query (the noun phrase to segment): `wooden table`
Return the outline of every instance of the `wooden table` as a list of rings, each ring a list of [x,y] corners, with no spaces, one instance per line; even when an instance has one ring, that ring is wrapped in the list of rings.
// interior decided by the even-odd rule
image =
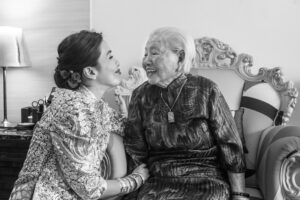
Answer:
[[[14,184],[22,167],[24,161],[27,153],[32,135],[32,130],[24,130],[20,131],[15,129],[6,129],[0,128],[0,200],[6,200],[8,199]]]

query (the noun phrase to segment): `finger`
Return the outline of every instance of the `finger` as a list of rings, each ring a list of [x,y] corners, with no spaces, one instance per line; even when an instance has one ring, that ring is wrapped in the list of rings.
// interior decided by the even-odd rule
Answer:
[[[117,103],[120,102],[119,98],[115,97],[115,100]]]
[[[138,166],[142,167],[146,167],[146,164],[144,163],[143,162],[142,164]]]
[[[118,98],[123,104],[125,101],[125,99],[120,95],[119,94]]]

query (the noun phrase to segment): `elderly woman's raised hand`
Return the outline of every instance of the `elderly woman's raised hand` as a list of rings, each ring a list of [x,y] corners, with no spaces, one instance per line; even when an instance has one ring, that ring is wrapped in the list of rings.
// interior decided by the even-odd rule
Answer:
[[[124,117],[127,117],[128,115],[128,111],[126,103],[124,97],[120,94],[120,90],[118,87],[116,91],[115,89],[115,100],[119,107],[119,109],[121,113]]]

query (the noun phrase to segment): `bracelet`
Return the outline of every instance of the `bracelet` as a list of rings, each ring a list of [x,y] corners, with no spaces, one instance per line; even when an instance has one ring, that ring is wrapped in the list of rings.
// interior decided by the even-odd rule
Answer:
[[[129,193],[129,188],[127,184],[126,186],[126,183],[120,178],[116,179],[119,181],[120,185],[120,192],[121,194],[125,194]]]
[[[141,186],[138,182],[133,176],[130,175],[125,177],[116,179],[119,181],[120,185],[120,194],[127,194],[131,192],[136,190],[137,189]]]
[[[243,192],[231,192],[232,196],[240,196],[249,198],[251,196],[247,193]]]
[[[135,179],[129,175],[130,176],[124,177],[128,180],[130,187],[130,191],[134,191],[137,187],[137,185]]]
[[[133,188],[130,178],[129,180],[127,176],[123,178],[123,179],[125,183],[126,184],[127,184],[128,188],[128,192],[129,194],[132,190],[133,192]]]
[[[134,173],[129,176],[132,176],[136,182],[138,189],[142,184],[143,186],[143,180],[140,175],[139,175],[135,173]]]
[[[145,182],[145,181],[142,175],[138,173],[132,173],[132,175],[136,175],[140,177],[142,181],[142,184],[146,183]]]

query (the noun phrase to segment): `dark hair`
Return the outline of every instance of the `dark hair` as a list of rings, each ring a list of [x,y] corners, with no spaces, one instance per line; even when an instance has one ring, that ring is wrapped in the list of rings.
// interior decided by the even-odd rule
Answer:
[[[74,90],[80,86],[82,78],[82,73],[84,68],[88,66],[96,66],[98,63],[98,59],[101,53],[99,47],[103,40],[102,34],[95,32],[83,30],[78,33],[73,34],[65,38],[59,45],[57,50],[58,54],[57,61],[58,59],[58,64],[55,70],[54,78],[56,85],[60,88],[64,88]]]

